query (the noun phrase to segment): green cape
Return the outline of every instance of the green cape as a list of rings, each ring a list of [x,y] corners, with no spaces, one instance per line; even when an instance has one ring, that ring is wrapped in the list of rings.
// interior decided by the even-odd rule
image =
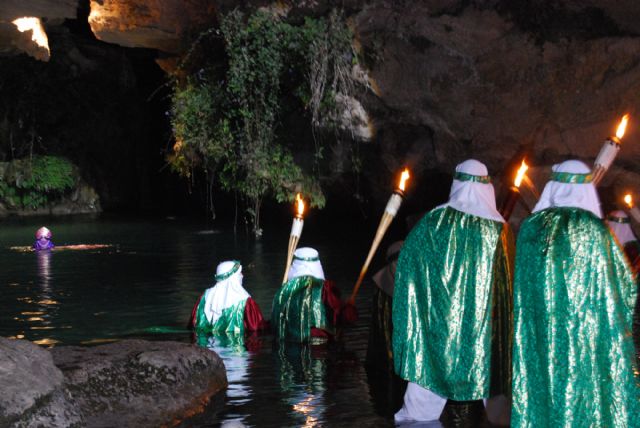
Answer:
[[[213,324],[207,320],[204,311],[206,296],[202,296],[197,311],[195,326],[197,333],[203,334],[216,334],[223,333],[240,335],[244,334],[244,316],[246,299],[241,301],[230,307],[224,309],[220,317]]]
[[[401,377],[424,387],[444,397],[461,401],[478,399],[508,392],[510,379],[511,319],[511,264],[508,257],[511,237],[507,224],[467,214],[448,207],[431,211],[422,218],[406,239],[397,266],[393,303],[393,349],[395,370]]]
[[[513,403],[511,425],[515,427],[640,427],[640,391],[633,373],[634,348],[631,335],[632,314],[636,299],[636,284],[623,254],[613,236],[600,219],[588,211],[576,208],[550,208],[534,214],[523,223],[518,237],[514,292]]]
[[[278,339],[301,343],[309,341],[312,327],[324,330],[332,334],[335,332],[327,317],[325,306],[322,301],[322,292],[324,284],[324,280],[310,276],[301,276],[292,279],[283,284],[274,297],[271,322],[276,335]]]

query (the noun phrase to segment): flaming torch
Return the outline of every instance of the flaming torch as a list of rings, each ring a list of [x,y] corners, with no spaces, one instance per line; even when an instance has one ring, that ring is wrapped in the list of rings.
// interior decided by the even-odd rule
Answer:
[[[300,192],[296,196],[296,202],[297,208],[296,213],[294,216],[289,241],[288,247],[286,268],[284,274],[283,283],[286,282],[292,261],[294,252],[295,252],[298,242],[302,232],[304,221],[303,217],[305,206],[303,199],[301,197]]]
[[[402,172],[398,186],[394,191],[389,199],[382,217],[377,229],[376,233],[368,254],[352,293],[349,299],[349,303],[353,304],[358,291],[368,269],[370,263],[383,237],[395,216],[403,200],[406,182],[410,177],[409,171],[406,167]]]
[[[625,114],[620,121],[616,131],[616,135],[606,139],[594,163],[593,184],[596,185],[600,182],[606,172],[613,162],[619,151],[621,146],[621,140],[625,133],[629,118],[629,114]]]
[[[640,209],[634,205],[632,195],[629,193],[624,196],[624,201],[628,208],[628,211],[631,216],[636,222],[640,222]]]
[[[517,172],[514,182],[514,185],[509,188],[509,192],[507,197],[503,203],[500,209],[500,214],[504,217],[505,221],[508,221],[518,200],[520,199],[520,186],[522,182],[525,177],[525,174],[529,167],[523,158],[523,160],[520,167]]]

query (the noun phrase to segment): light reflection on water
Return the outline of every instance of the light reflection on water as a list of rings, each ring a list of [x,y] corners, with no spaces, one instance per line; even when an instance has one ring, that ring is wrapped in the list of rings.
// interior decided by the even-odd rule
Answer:
[[[202,292],[212,285],[216,263],[226,259],[242,260],[245,287],[260,306],[266,318],[270,318],[271,302],[282,276],[289,229],[267,231],[260,241],[226,231],[172,221],[142,222],[72,219],[45,223],[53,232],[55,245],[106,244],[111,247],[79,251],[26,252],[12,251],[10,247],[29,246],[41,220],[26,220],[0,223],[0,336],[24,338],[45,346],[76,345],[96,345],[126,338],[192,341],[192,334],[183,332],[194,303]],[[366,351],[370,305],[365,283],[356,303],[362,315],[358,325],[346,332],[343,342],[321,347],[275,346],[271,335],[248,337],[246,343],[220,338],[206,338],[199,344],[215,350],[224,360],[229,380],[224,407],[183,426],[347,426],[357,424],[364,426],[392,425],[389,415],[381,415],[374,408],[363,362]],[[345,294],[349,292],[366,251],[369,237],[361,239],[351,231],[347,234],[313,230],[313,225],[308,221],[299,246],[312,245],[319,250],[325,271]]]

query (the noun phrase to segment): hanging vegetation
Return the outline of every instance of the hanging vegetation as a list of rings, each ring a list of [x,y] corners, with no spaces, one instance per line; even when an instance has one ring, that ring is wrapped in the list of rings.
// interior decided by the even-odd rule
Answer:
[[[54,156],[35,156],[31,158],[18,159],[8,162],[0,162],[0,202],[11,208],[23,209],[27,208],[36,209],[61,197],[64,192],[75,187],[77,174],[73,165],[65,158]]]
[[[171,120],[176,141],[169,159],[172,169],[192,179],[197,168],[204,170],[212,183],[216,179],[220,188],[239,194],[244,201],[256,235],[261,235],[260,211],[265,198],[272,198],[279,202],[292,201],[296,192],[303,192],[312,206],[322,208],[326,201],[320,185],[320,164],[323,159],[323,145],[316,139],[312,145],[315,155],[311,164],[298,164],[291,153],[299,146],[285,138],[287,130],[281,127],[281,118],[288,113],[287,108],[306,112],[309,127],[338,127],[341,96],[352,96],[354,84],[350,76],[355,56],[351,45],[352,35],[341,15],[336,12],[325,18],[306,18],[302,25],[293,25],[268,12],[260,11],[248,16],[236,11],[223,18],[218,31],[209,30],[201,35],[185,60],[193,71],[186,79],[176,79],[172,103]],[[226,63],[212,62],[209,55],[195,55],[205,38],[220,38],[226,55]]]

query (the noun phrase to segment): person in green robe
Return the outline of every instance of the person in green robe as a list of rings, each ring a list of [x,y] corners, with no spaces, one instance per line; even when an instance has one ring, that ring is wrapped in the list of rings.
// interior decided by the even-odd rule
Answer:
[[[603,221],[598,197],[589,168],[581,161],[569,160],[553,167],[551,177],[531,215],[521,224],[517,244],[514,289],[513,401],[511,421],[512,427],[640,427],[640,380],[634,377],[634,346],[631,333],[633,312],[636,301],[636,287],[632,273],[621,249]]]
[[[223,334],[242,335],[248,331],[258,331],[267,327],[259,307],[242,285],[243,277],[241,264],[237,261],[224,261],[217,266],[215,278],[217,283],[203,293],[193,309],[190,325],[198,334]]]
[[[306,247],[295,250],[287,281],[283,284],[274,297],[273,301],[271,325],[278,340],[302,343],[310,342],[315,343],[326,342],[335,335],[342,305],[339,296],[339,292],[332,281],[326,280],[317,249]]]
[[[435,420],[439,418],[448,399],[458,401],[482,400],[494,396],[501,396],[504,414],[508,415],[508,405],[504,406],[510,382],[511,276],[509,250],[511,240],[509,228],[496,208],[495,195],[486,166],[477,160],[467,160],[457,166],[448,202],[427,213],[414,227],[405,241],[397,264],[393,301],[393,357],[396,374],[409,381],[402,408],[394,415],[397,423]]]

